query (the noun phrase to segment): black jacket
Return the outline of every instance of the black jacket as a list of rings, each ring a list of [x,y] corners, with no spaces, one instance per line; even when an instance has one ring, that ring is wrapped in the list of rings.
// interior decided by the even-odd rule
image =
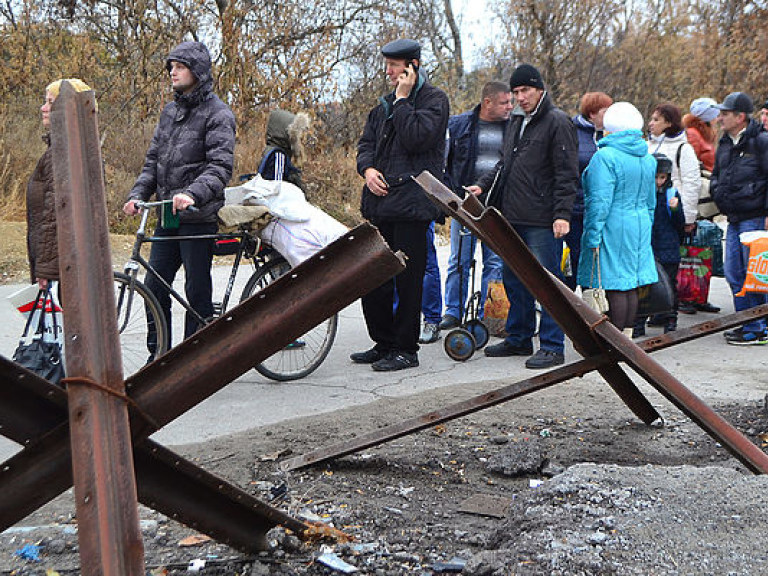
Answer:
[[[570,118],[552,104],[549,95],[545,93],[520,139],[520,130],[524,117],[522,111],[515,110],[507,128],[502,159],[493,170],[480,178],[478,184],[484,192],[490,192],[489,204],[497,207],[511,224],[531,226],[551,227],[556,219],[570,220],[578,183],[578,150],[576,130]]]
[[[729,135],[725,134],[721,137],[716,153],[715,163],[710,183],[710,193],[721,212],[728,216],[729,222],[737,222],[768,215],[768,135],[757,122],[752,118],[736,146]]]
[[[175,100],[164,107],[147,154],[143,170],[129,194],[129,199],[149,200],[154,192],[160,200],[171,199],[176,193],[186,193],[194,199],[198,212],[181,211],[180,218],[185,223],[215,223],[217,211],[224,204],[224,189],[232,176],[235,139],[235,121],[233,113],[212,91],[211,61],[207,48],[199,42],[183,42],[171,52],[167,60],[181,62],[189,68],[199,83],[190,94],[175,93]]]
[[[420,221],[431,221],[441,218],[441,212],[428,198],[422,189],[412,178],[426,169],[438,179],[443,180],[443,171],[446,133],[449,116],[449,102],[444,92],[428,83],[423,75],[408,98],[394,103],[394,92],[380,99],[380,104],[370,112],[361,138],[358,144],[357,167],[358,173],[364,176],[365,170],[372,167],[381,172],[389,185],[389,193],[384,197],[374,196],[365,185],[362,193],[361,210],[363,217],[374,223],[397,220]]]

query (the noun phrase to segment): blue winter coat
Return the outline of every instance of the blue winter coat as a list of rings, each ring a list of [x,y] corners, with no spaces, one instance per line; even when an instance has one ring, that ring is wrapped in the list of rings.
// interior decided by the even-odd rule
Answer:
[[[640,130],[628,130],[608,135],[599,141],[597,153],[593,156],[581,180],[585,194],[584,231],[582,235],[578,277],[579,285],[586,287],[598,287],[598,272],[593,270],[593,249],[598,247],[602,289],[625,291],[658,281],[651,242],[651,233],[656,201],[655,175],[656,160],[650,155]]]
[[[588,165],[592,157],[597,151],[596,129],[594,125],[579,114],[572,119],[576,128],[578,143],[578,152],[579,174],[581,176]],[[584,195],[581,180],[578,181],[577,193],[573,208],[573,214],[583,214],[584,208]],[[599,136],[602,137],[602,131]]]

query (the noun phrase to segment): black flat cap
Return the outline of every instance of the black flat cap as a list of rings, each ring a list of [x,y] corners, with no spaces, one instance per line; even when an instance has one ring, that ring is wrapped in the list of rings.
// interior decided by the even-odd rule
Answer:
[[[417,41],[410,39],[399,39],[386,44],[381,51],[383,56],[390,58],[409,60],[416,59],[420,59],[421,51],[421,45]]]
[[[733,111],[747,114],[751,114],[754,109],[753,101],[748,95],[742,92],[732,92],[724,99],[723,103],[716,106],[719,110],[728,111]]]

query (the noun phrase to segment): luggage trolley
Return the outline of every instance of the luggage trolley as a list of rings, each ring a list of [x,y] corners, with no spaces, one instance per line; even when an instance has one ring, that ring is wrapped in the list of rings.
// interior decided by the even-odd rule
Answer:
[[[457,361],[465,361],[472,357],[475,351],[484,347],[489,340],[489,331],[485,325],[479,318],[480,306],[483,305],[481,291],[475,289],[475,278],[476,260],[473,252],[471,256],[469,268],[470,280],[470,294],[463,312],[460,327],[451,330],[444,338],[444,348],[449,357]],[[463,302],[463,295],[462,291],[464,278],[464,267],[461,259],[464,237],[472,238],[472,234],[466,227],[462,226],[459,232],[458,262],[459,282],[459,303]]]

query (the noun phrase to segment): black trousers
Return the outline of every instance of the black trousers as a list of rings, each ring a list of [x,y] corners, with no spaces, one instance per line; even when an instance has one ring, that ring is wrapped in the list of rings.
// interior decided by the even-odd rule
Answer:
[[[393,251],[401,251],[407,256],[406,269],[362,298],[362,307],[369,335],[375,343],[375,348],[383,352],[392,350],[413,353],[417,353],[420,327],[422,293],[427,254],[426,232],[430,222],[402,221],[379,223],[378,228],[386,242]],[[395,289],[397,291],[398,303],[394,310]]]
[[[183,264],[185,273],[185,296],[192,308],[205,319],[213,316],[211,270],[214,242],[209,240],[166,241],[152,243],[149,263],[167,283],[172,284],[176,274]],[[158,227],[155,232],[155,236],[166,237],[216,234],[217,230],[217,223],[181,223],[178,229],[167,229]],[[146,278],[146,286],[156,296],[167,322],[169,329],[169,345],[172,345],[171,332],[171,298],[168,292],[153,275],[148,274]],[[188,338],[202,326],[191,314],[186,313],[184,339]],[[148,347],[151,353],[155,351],[151,328],[148,337]]]

